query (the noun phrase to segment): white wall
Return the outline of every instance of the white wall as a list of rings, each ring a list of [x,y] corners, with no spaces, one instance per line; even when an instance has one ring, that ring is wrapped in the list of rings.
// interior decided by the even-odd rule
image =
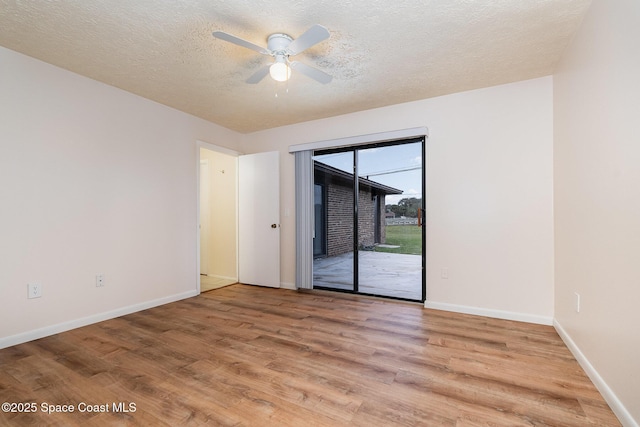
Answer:
[[[636,0],[596,0],[593,4],[554,78],[555,244],[556,260],[555,283],[555,312],[558,325],[618,416],[627,425],[638,425],[640,420],[640,311],[637,306],[640,299],[640,142],[638,130],[640,110],[640,3]],[[581,295],[580,313],[574,310],[575,292]]]
[[[282,238],[281,261],[283,286],[295,286],[294,158],[287,152],[289,145],[422,126],[427,126],[430,131],[427,147],[427,299],[430,306],[544,323],[550,323],[553,316],[553,302],[552,87],[552,77],[538,79],[429,99],[253,133],[244,137],[243,148],[246,153],[274,150],[281,151]],[[448,267],[449,280],[440,279],[440,269]]]
[[[0,81],[0,347],[6,346],[104,317],[194,294],[197,288],[196,237],[196,185],[197,139],[232,148],[237,134],[207,122],[128,93],[55,67],[0,47],[2,74]],[[43,284],[43,297],[27,300],[27,284],[30,280]],[[96,273],[105,274],[105,288],[95,288]]]

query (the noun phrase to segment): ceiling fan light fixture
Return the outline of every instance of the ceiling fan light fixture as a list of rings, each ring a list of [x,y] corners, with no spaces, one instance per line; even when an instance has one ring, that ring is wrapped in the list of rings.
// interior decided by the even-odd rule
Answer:
[[[221,31],[216,31],[212,33],[214,37],[274,58],[274,63],[266,64],[253,73],[245,82],[252,84],[257,84],[269,74],[273,80],[280,82],[288,81],[292,73],[292,68],[301,73],[322,84],[326,84],[333,80],[331,76],[318,69],[297,61],[290,62],[290,57],[301,53],[330,37],[329,31],[321,25],[315,24],[296,39],[284,33],[273,33],[267,39],[267,49],[251,42]]]
[[[275,81],[282,82],[286,81],[290,78],[291,74],[291,69],[286,62],[285,58],[276,58],[276,62],[275,62],[270,66],[269,71],[270,75]]]

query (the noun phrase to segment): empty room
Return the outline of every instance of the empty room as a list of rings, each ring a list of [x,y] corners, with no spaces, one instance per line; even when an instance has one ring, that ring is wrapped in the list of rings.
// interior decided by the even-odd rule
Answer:
[[[148,1],[0,0],[0,425],[77,425],[392,426],[640,426],[640,262],[640,151],[635,124],[640,108],[640,2],[631,0],[397,1]]]

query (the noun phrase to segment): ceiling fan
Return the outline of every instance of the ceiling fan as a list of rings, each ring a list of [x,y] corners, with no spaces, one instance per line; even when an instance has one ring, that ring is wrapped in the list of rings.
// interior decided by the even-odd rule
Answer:
[[[292,69],[297,71],[323,84],[327,84],[332,80],[332,76],[318,69],[297,61],[290,61],[290,56],[294,56],[330,37],[329,31],[325,27],[315,24],[295,40],[287,34],[278,33],[272,34],[267,38],[267,49],[227,33],[220,31],[213,32],[214,37],[248,48],[262,54],[274,57],[274,62],[261,68],[251,76],[246,82],[252,84],[258,84],[268,73],[276,81],[285,81],[289,79]]]

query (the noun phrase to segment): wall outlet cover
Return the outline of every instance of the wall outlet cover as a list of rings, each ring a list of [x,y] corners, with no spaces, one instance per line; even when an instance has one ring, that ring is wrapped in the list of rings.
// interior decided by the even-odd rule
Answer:
[[[38,283],[28,283],[28,298],[31,299],[36,298],[40,298],[42,295],[42,285]]]

